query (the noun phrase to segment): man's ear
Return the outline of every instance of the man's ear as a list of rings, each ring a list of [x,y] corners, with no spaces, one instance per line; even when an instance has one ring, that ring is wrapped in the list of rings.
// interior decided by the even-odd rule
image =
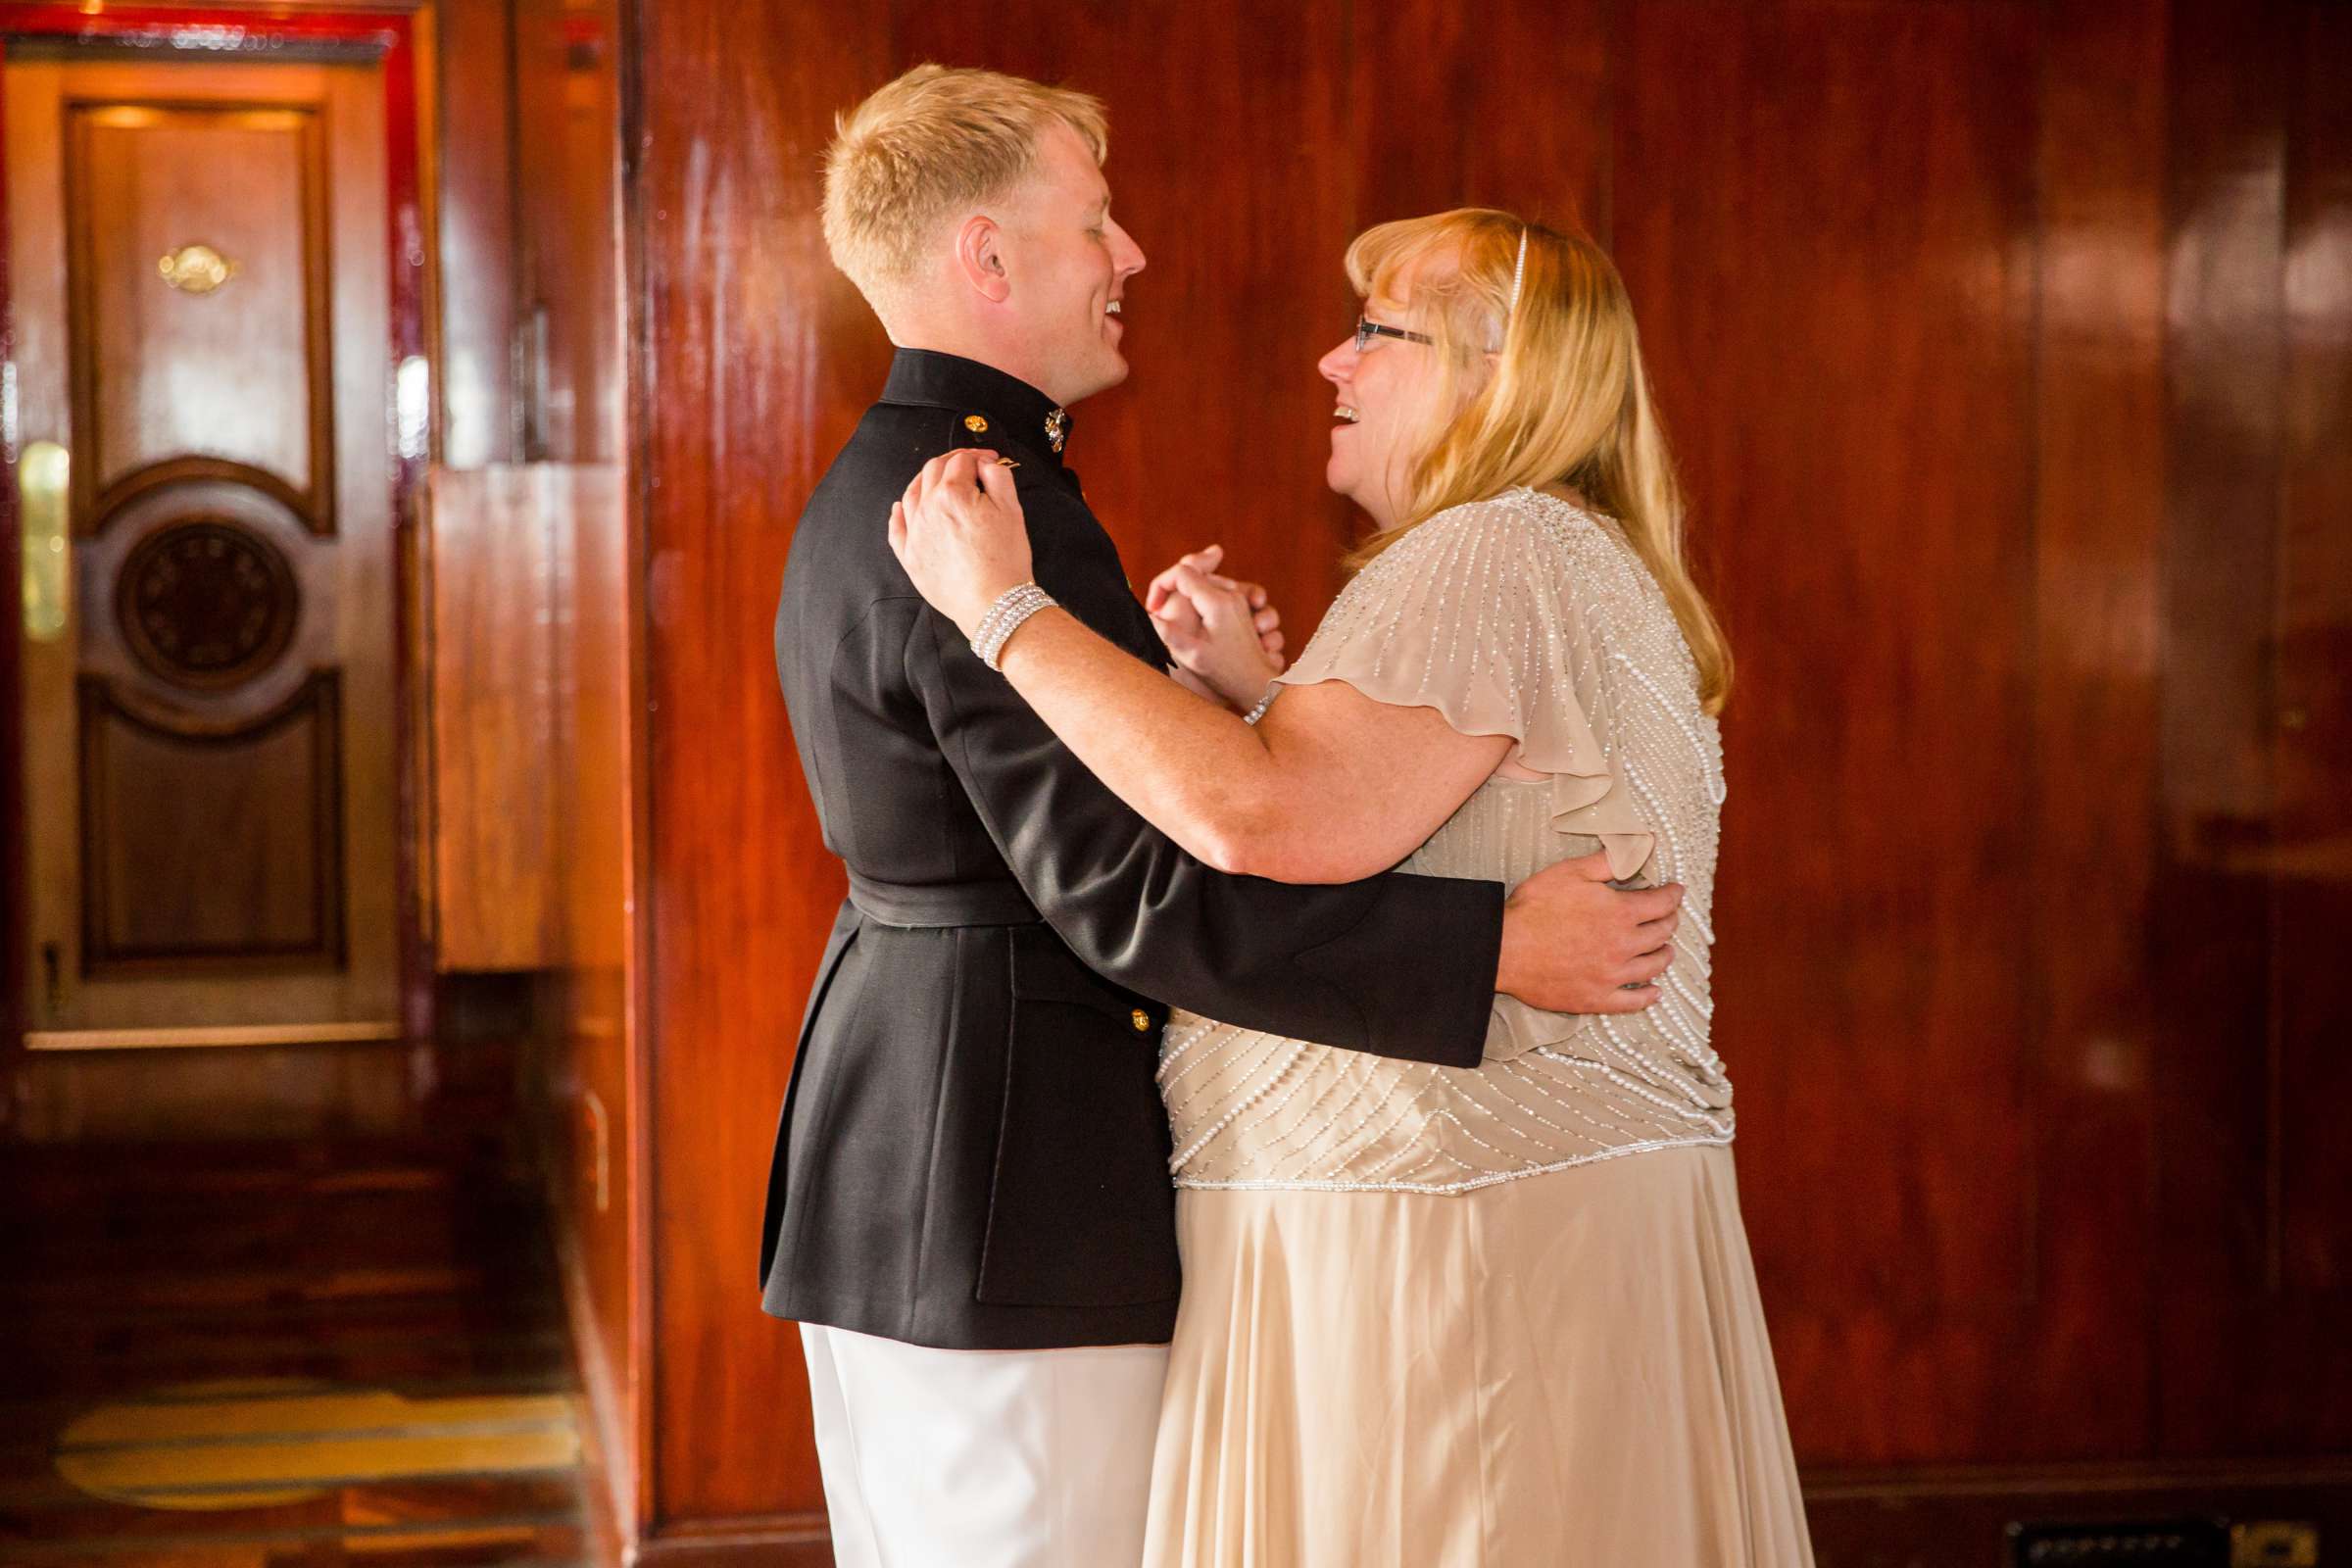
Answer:
[[[965,220],[956,235],[955,258],[957,270],[970,287],[993,303],[1002,304],[1009,295],[1009,280],[1002,253],[1003,232],[995,220],[983,214],[974,214]]]

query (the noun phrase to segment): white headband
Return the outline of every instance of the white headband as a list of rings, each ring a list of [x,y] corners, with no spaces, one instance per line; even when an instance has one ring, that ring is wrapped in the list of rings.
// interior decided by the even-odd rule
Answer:
[[[1523,225],[1506,315],[1506,323],[1515,311],[1521,292],[1527,247],[1528,229]]]

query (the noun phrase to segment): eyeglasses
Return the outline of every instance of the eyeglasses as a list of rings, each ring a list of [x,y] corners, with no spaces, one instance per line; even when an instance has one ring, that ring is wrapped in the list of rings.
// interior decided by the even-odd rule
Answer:
[[[1375,321],[1359,316],[1354,334],[1354,351],[1359,355],[1364,353],[1376,337],[1389,337],[1421,344],[1434,344],[1435,339],[1429,335]]]

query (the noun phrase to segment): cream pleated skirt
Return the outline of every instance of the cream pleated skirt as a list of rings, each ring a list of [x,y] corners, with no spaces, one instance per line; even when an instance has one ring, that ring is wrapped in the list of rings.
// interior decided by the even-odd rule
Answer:
[[[1177,1207],[1186,1277],[1155,1448],[1146,1568],[1802,1568],[1813,1560],[1775,1370],[1740,1212],[1731,1149],[1694,1146],[1641,1152],[1453,1196],[1360,1192],[1185,1190]]]

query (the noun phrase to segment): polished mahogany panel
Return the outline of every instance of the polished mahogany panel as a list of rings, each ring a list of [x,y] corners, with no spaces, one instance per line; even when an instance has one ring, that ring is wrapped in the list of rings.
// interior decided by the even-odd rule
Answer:
[[[812,1521],[820,1505],[797,1335],[758,1310],[758,1225],[773,1125],[819,943],[843,893],[843,871],[818,842],[772,669],[772,621],[791,519],[881,380],[887,347],[854,292],[828,266],[815,225],[816,165],[835,112],[888,71],[880,16],[869,8],[660,6],[638,13],[640,110],[633,215],[643,268],[634,284],[645,493],[643,545],[651,970],[643,977],[649,1050],[650,1259],[658,1319],[645,1420],[643,1518],[801,1514]]]
[[[247,471],[284,497],[319,532],[334,532],[333,416],[327,142],[318,106],[185,106],[129,100],[70,103],[65,138],[73,345],[75,356],[76,487],[85,526],[94,528],[126,490],[191,453]],[[158,365],[202,366],[208,381],[153,373]],[[223,381],[239,389],[233,400],[202,395]]]
[[[431,621],[437,963],[444,969],[530,969],[559,963],[560,880],[554,624],[555,572],[548,485],[529,469],[436,470],[429,485],[434,591]]]
[[[2344,122],[2338,99],[2347,33],[2327,7],[2270,7],[2253,38],[2235,8],[2177,7],[2169,245],[2172,264],[2163,745],[2167,783],[2152,976],[2165,1019],[2158,1084],[2158,1146],[2183,1153],[2163,1163],[2157,1220],[2175,1271],[2157,1297],[2161,1442],[2171,1451],[2293,1453],[2352,1445],[2352,1368],[2341,1336],[2352,1309],[2342,1138],[2326,1107],[2342,1090],[2348,799],[2340,701],[2348,643],[2342,416],[2351,315],[2339,246],[2346,225]]]
[[[2005,1421],[1987,1379],[1958,1369],[1991,1363],[2024,1310],[2033,1205],[2021,1098],[2028,1067],[2030,825],[2034,140],[2012,101],[2036,57],[2030,11],[1997,6],[1818,8],[1648,4],[1632,11],[1618,75],[1615,250],[1641,313],[1657,393],[1693,497],[1691,531],[1741,666],[1726,719],[1729,790],[1716,914],[1717,1043],[1740,1089],[1742,1188],[1799,1454],[1894,1460],[1992,1447]],[[1838,102],[1882,106],[1850,117],[1816,112]]]
[[[2352,1102],[2352,969],[2341,958],[2352,922],[2352,96],[2340,90],[2352,52],[2352,9],[2313,5],[2304,8],[2291,103],[2285,213],[2283,496],[2278,569],[2276,774],[2278,806],[2274,918],[2280,943],[2274,1006],[2284,1050],[2278,1103],[2283,1132],[2280,1280],[2286,1289],[2341,1304],[2352,1293],[2352,1213],[2340,1200],[2352,1187],[2352,1140],[2343,1139],[2332,1108]],[[2338,1414],[2352,1402],[2340,1386],[2325,1404]]]
[[[2272,1355],[2304,1339],[2280,1314],[2275,1172],[2279,1153],[2268,861],[2276,828],[2274,715],[2268,691],[2282,472],[2281,265],[2290,42],[2278,24],[2290,8],[2267,7],[2270,26],[2245,27],[2244,8],[2187,3],[2173,8],[2167,178],[2166,501],[2158,738],[2164,783],[2155,864],[2151,981],[2161,1015],[2156,1070],[2156,1226],[2169,1274],[2156,1293],[2158,1442],[2168,1451],[2206,1454],[2276,1448],[2305,1422],[2265,1396],[2284,1393],[2264,1370]]]
[[[194,961],[246,960],[266,970],[304,964],[338,967],[344,960],[340,679],[332,670],[317,672],[281,706],[253,722],[210,732],[156,722],[117,699],[107,682],[85,677],[78,685],[82,786],[82,969],[85,974],[138,974],[151,965],[168,974]]]
[[[1833,1488],[1859,1543],[1890,1498],[1952,1495],[1981,1465],[2000,1494],[2081,1508],[2137,1460],[2287,1457],[2344,1447],[2352,1363],[2324,1329],[2346,1312],[2347,1167],[2330,1120],[2345,1089],[2347,591],[2347,126],[2352,31],[2329,6],[1609,0],[1564,7],[1057,5],[723,8],[664,0],[630,14],[632,283],[644,537],[645,1217],[639,1520],[659,1556],[750,1559],[802,1538],[819,1507],[790,1331],[759,1316],[751,1279],[759,1187],[808,972],[837,899],[774,692],[768,623],[790,518],[880,379],[888,345],[817,239],[814,166],[835,113],[919,59],[986,65],[1090,89],[1111,106],[1114,208],[1151,258],[1128,293],[1130,381],[1076,411],[1072,458],[1139,580],[1178,550],[1217,538],[1304,631],[1321,613],[1351,520],[1318,487],[1331,396],[1311,368],[1353,314],[1338,258],[1364,223],[1468,202],[1584,223],[1619,256],[1690,495],[1693,553],[1740,654],[1718,927],[1719,1043],[1740,1089],[1742,1194],[1800,1460]],[[2149,1498],[2246,1496],[2317,1472],[2173,1468]],[[1999,1544],[1971,1535],[1936,1561],[1991,1561]]]
[[[1434,0],[1406,0],[1400,4],[1355,7],[1352,16],[1349,142],[1355,165],[1354,227],[1467,205],[1497,207],[1557,227],[1573,225],[1607,243],[1610,237],[1614,77],[1627,6],[1605,2],[1554,9],[1529,5],[1475,9]]]
[[[2034,1331],[2003,1390],[2042,1458],[2131,1453],[2144,1446],[2153,1411],[2148,1320],[2116,1304],[2145,1298],[2159,1275],[2148,1197],[2156,1170],[2151,1081],[2157,1017],[2145,971],[2160,781],[2156,738],[2164,501],[2163,424],[2165,32],[2124,8],[2068,7],[2049,15],[2037,165],[2040,189],[2031,661],[2034,724],[2030,778],[2035,801],[2031,925],[2035,963],[2028,1099],[2034,1231],[2028,1260]]]
[[[1254,4],[1214,10],[1161,3],[1005,27],[994,13],[909,4],[899,6],[892,73],[926,59],[984,66],[1084,89],[1105,100],[1110,116],[1112,210],[1147,255],[1147,269],[1128,283],[1123,310],[1130,379],[1074,411],[1069,458],[1139,585],[1188,550],[1224,542],[1227,569],[1269,586],[1298,646],[1330,597],[1348,520],[1322,485],[1335,396],[1313,367],[1354,320],[1340,260],[1353,225],[1348,182],[1313,150],[1345,145],[1348,109],[1348,33],[1332,9]],[[1254,162],[1234,157],[1237,145],[1283,149],[1281,156]],[[1180,73],[1160,69],[1171,50],[1198,66]],[[1203,222],[1229,240],[1202,243]]]

